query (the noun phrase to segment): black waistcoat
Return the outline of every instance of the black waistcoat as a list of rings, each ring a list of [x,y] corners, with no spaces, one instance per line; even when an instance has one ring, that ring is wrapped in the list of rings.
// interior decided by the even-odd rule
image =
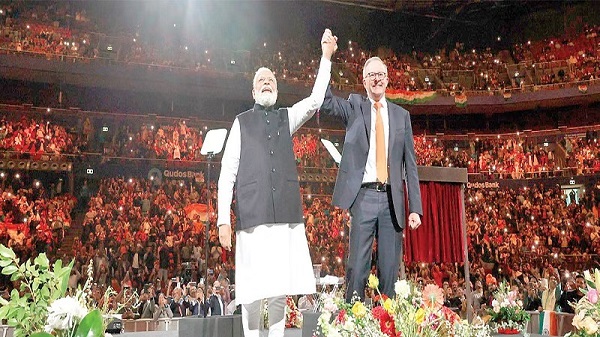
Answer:
[[[238,115],[241,133],[241,151],[239,167],[236,182],[236,203],[237,219],[236,230],[248,229],[262,224],[285,223],[302,223],[303,221],[297,169],[293,149],[287,109],[267,109],[257,104],[254,108]]]

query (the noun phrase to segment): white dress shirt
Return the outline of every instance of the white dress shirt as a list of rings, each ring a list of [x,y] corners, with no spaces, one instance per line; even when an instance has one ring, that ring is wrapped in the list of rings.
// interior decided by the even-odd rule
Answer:
[[[377,182],[376,155],[376,135],[375,131],[376,117],[376,109],[374,105],[375,101],[370,98],[371,104],[371,127],[369,139],[369,150],[362,182],[364,183],[371,182]],[[387,100],[384,98],[379,101],[382,105],[380,109],[384,127],[385,150],[386,158],[389,158],[388,152],[389,144],[389,117]]]

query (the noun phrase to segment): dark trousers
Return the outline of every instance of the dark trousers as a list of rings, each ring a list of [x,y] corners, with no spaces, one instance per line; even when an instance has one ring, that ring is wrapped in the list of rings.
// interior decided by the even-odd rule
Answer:
[[[399,264],[402,253],[402,231],[398,225],[394,223],[391,212],[391,197],[388,192],[381,192],[371,189],[361,188],[356,200],[350,209],[351,219],[349,256],[346,271],[346,280],[347,284],[346,301],[350,302],[355,292],[363,301],[367,281],[372,261],[372,253],[373,239],[377,237],[377,265],[380,291],[391,298],[395,297],[394,286],[398,278]]]

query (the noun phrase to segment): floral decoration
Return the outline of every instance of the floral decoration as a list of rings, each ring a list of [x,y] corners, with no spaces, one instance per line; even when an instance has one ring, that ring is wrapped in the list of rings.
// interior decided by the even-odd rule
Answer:
[[[600,337],[600,307],[598,291],[600,288],[600,269],[594,269],[593,274],[589,271],[585,271],[584,275],[587,287],[585,289],[581,289],[585,295],[578,302],[574,303],[575,316],[572,323],[576,330],[567,334],[566,337]]]
[[[57,260],[52,266],[43,252],[34,259],[28,259],[22,264],[12,249],[0,244],[0,265],[2,274],[10,276],[12,281],[19,281],[19,290],[12,289],[10,300],[0,299],[0,319],[6,319],[9,326],[15,327],[15,337],[104,337],[107,321],[113,311],[109,309],[109,298],[115,294],[110,286],[104,295],[103,307],[99,309],[90,296],[93,279],[93,264],[91,260],[88,266],[88,278],[83,288],[79,288],[73,296],[65,296],[69,277],[73,262],[66,267],[62,267],[62,260]]]
[[[285,314],[286,319],[285,324],[286,328],[301,328],[303,320],[303,316],[297,307],[292,297],[287,295],[286,299],[286,303]]]
[[[330,337],[355,337],[359,336],[396,337],[404,336],[413,337],[459,337],[489,337],[489,330],[480,318],[476,324],[470,324],[460,319],[459,315],[443,305],[444,299],[442,290],[435,285],[427,285],[421,293],[418,286],[404,280],[400,280],[395,283],[395,298],[389,298],[378,291],[379,281],[374,275],[370,275],[367,285],[376,292],[374,306],[370,307],[357,298],[353,298],[353,303],[346,303],[342,296],[325,296],[322,300],[322,313],[318,320],[318,330],[315,334]]]
[[[510,289],[510,286],[505,282],[501,282],[497,290],[494,294],[494,299],[491,307],[488,311],[489,317],[489,321],[499,332],[508,333],[513,333],[525,330],[527,322],[530,320],[530,315],[524,310],[522,301],[517,298],[517,292]]]

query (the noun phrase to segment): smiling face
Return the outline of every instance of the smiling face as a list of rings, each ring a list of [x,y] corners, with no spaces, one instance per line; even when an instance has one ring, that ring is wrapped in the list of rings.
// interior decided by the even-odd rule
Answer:
[[[379,101],[384,97],[385,91],[389,82],[387,74],[387,68],[380,58],[374,57],[367,60],[363,69],[363,84],[366,90],[369,97],[375,101]]]
[[[265,107],[269,107],[274,105],[277,99],[277,82],[274,75],[270,69],[264,68],[260,68],[256,73],[254,78],[252,94],[254,99],[256,103],[261,105]]]

